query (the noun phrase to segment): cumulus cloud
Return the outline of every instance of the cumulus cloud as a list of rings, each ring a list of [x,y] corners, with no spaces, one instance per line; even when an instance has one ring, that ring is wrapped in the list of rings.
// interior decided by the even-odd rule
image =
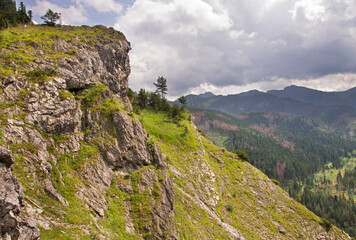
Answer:
[[[61,13],[61,17],[63,22],[63,24],[75,24],[84,23],[88,20],[85,9],[83,7],[74,5],[70,5],[69,7],[65,8],[48,1],[44,0],[36,0],[36,5],[30,7],[34,14],[39,16],[43,16],[46,12],[49,9],[54,10],[53,11]]]
[[[141,87],[150,88],[157,77],[162,75],[167,78],[170,96],[177,96],[195,91],[204,91],[210,89],[223,89],[226,94],[248,86],[266,90],[266,86],[275,86],[281,88],[291,84],[302,83],[306,86],[330,86],[336,90],[339,86],[353,87],[356,82],[348,79],[354,79],[356,71],[356,24],[356,2],[348,0],[331,1],[325,0],[251,0],[247,1],[225,0],[136,0],[134,4],[118,17],[115,28],[124,32],[133,45],[131,56],[132,71],[130,86],[136,90]]]
[[[101,24],[102,20],[106,21],[108,16],[109,18],[111,14],[121,15],[124,9],[121,3],[125,3],[123,1],[130,1],[126,2],[126,6],[128,6],[132,3],[131,0],[122,0],[119,2],[115,0],[63,0],[59,3],[55,1],[47,0],[35,0],[30,8],[33,12],[36,18],[37,17],[44,15],[47,10],[51,9],[56,12],[60,12],[62,14],[62,18],[63,24],[72,25],[86,24],[90,22],[93,23]],[[102,19],[90,19],[94,17],[92,16],[104,18]],[[106,14],[105,16],[101,15],[102,13]]]

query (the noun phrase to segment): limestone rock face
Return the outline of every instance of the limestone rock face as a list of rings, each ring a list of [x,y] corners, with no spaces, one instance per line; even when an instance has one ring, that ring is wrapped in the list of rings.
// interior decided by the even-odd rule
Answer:
[[[10,151],[0,146],[0,236],[5,239],[17,239],[30,240],[39,238],[39,230],[36,226],[36,222],[34,220],[26,218],[20,216],[20,213],[24,205],[23,200],[24,196],[22,187],[18,180],[12,175],[10,167],[14,162],[14,157]]]
[[[22,52],[35,58],[26,65],[9,63],[12,67],[22,70],[0,79],[0,100],[5,108],[0,108],[0,143],[12,147],[15,158],[6,149],[0,148],[0,161],[1,181],[6,182],[0,186],[1,193],[0,200],[1,207],[0,218],[1,232],[4,237],[9,236],[13,239],[35,239],[39,237],[39,231],[36,227],[36,222],[19,216],[20,209],[26,204],[26,214],[37,221],[38,225],[46,230],[79,228],[82,235],[87,238],[95,236],[99,239],[117,238],[119,233],[106,231],[99,223],[108,219],[107,213],[110,209],[110,199],[116,197],[106,194],[113,184],[113,179],[118,175],[128,175],[145,167],[152,165],[166,177],[163,183],[159,182],[161,198],[157,199],[150,214],[151,221],[146,227],[155,231],[155,239],[163,239],[167,236],[174,236],[173,218],[174,214],[173,203],[174,194],[172,182],[158,145],[148,147],[149,137],[139,120],[133,116],[132,108],[127,96],[130,68],[128,52],[131,48],[129,43],[122,34],[114,30],[99,26],[94,28],[83,28],[92,32],[89,37],[76,36],[64,39],[60,37],[50,39],[48,43],[39,43],[34,40],[20,43],[22,47],[28,47]],[[63,218],[79,206],[83,212],[90,212],[90,220],[78,225],[81,219],[64,222]],[[24,198],[20,183],[11,174],[9,167],[14,163],[15,159],[21,159],[16,166],[19,170],[20,179],[32,195]],[[129,229],[131,234],[140,236],[143,232],[138,226],[129,225],[129,220],[134,218],[131,212],[132,207],[130,202],[125,202]],[[0,50],[0,54],[10,54],[15,48],[10,47]],[[70,28],[59,31],[61,36],[77,29]],[[129,184],[123,188],[123,192],[133,187]]]

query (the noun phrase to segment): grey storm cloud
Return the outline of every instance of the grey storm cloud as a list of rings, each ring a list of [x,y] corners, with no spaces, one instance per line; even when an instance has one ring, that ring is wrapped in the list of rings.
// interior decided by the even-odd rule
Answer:
[[[131,54],[132,73],[130,85],[133,89],[150,88],[157,77],[162,75],[167,78],[170,96],[177,96],[196,91],[206,90],[206,86],[229,90],[248,84],[255,86],[261,83],[271,82],[271,87],[277,84],[287,84],[289,80],[311,81],[316,78],[320,85],[332,81],[330,75],[337,74],[337,81],[342,81],[341,73],[347,75],[348,83],[343,83],[343,86],[353,85],[349,75],[356,72],[356,1],[349,0],[332,1],[328,0],[183,0],[136,0],[134,4],[118,17],[115,27],[126,34],[133,47]]]

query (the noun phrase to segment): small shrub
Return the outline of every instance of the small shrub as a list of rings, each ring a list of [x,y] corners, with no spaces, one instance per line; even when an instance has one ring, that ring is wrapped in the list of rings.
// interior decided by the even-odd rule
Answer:
[[[275,179],[271,179],[274,184],[278,186],[279,186],[280,182],[279,181]]]
[[[225,207],[228,212],[232,213],[234,211],[234,207],[232,203],[228,203]]]
[[[248,156],[245,152],[241,150],[239,150],[235,151],[235,152],[238,157],[239,158],[244,161],[249,162],[250,162],[250,160]]]
[[[37,83],[43,83],[47,81],[49,77],[52,77],[58,75],[58,73],[56,70],[52,69],[47,71],[40,69],[35,69],[26,73],[25,74],[29,81],[31,81]]]
[[[74,98],[73,94],[70,92],[66,90],[59,89],[58,91],[57,89],[60,98],[62,99],[60,100],[72,99]]]
[[[152,155],[155,151],[155,145],[154,141],[151,137],[147,138],[146,143],[146,145],[148,150]]]
[[[205,137],[205,133],[202,131],[204,130],[198,129],[196,130],[204,137]]]
[[[74,54],[75,56],[77,52],[75,50],[72,50],[65,52],[65,54],[73,56]]]
[[[331,228],[332,227],[332,223],[326,219],[324,218],[320,218],[319,224],[328,232]]]
[[[107,86],[100,83],[98,85],[90,88],[86,90],[76,97],[77,98],[83,100],[83,102],[89,106],[96,106],[97,101],[101,98],[101,92],[103,91],[107,91],[108,89],[108,87]]]
[[[115,112],[120,110],[120,108],[121,104],[116,100],[111,98],[103,101],[100,105],[95,108],[96,110],[100,110],[105,116],[107,118],[112,120],[113,116],[113,115]]]

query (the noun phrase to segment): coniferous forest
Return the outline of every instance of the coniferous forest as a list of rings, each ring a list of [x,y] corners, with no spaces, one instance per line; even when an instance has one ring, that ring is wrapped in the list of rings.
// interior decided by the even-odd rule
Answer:
[[[356,141],[337,132],[326,125],[307,117],[276,113],[252,113],[236,115],[223,113],[218,111],[190,109],[194,116],[196,125],[205,132],[206,136],[216,144],[230,151],[242,150],[248,155],[250,162],[261,170],[271,178],[277,180],[290,196],[303,204],[319,216],[325,218],[325,223],[330,222],[345,230],[350,236],[356,236],[355,218],[356,214],[356,206],[354,201],[356,175],[355,163],[356,153],[355,149]],[[333,176],[328,172],[334,172]]]
[[[16,1],[10,0],[0,0],[0,29],[17,26],[17,25],[30,23],[32,20],[32,12],[31,10],[27,11],[25,6],[23,2],[21,1],[18,7]]]

